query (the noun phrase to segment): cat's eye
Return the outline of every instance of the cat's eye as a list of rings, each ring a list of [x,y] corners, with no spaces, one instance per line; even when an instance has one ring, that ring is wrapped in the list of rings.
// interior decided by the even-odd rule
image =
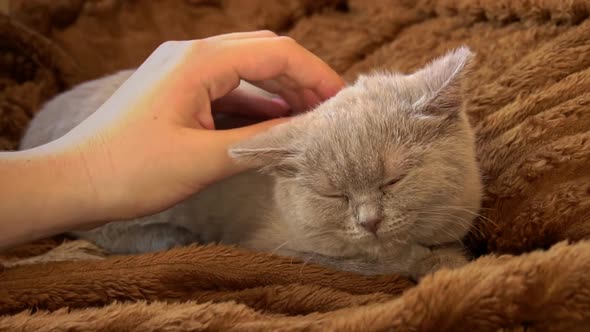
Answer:
[[[399,182],[402,178],[401,176],[397,177],[396,177],[389,180],[384,184],[381,186],[381,190],[382,189],[393,186]]]
[[[337,199],[342,200],[348,203],[349,201],[349,196],[345,194],[326,194],[325,197],[333,199]]]
[[[397,184],[400,180],[400,178],[395,178],[390,180],[384,185],[387,186],[391,186]]]

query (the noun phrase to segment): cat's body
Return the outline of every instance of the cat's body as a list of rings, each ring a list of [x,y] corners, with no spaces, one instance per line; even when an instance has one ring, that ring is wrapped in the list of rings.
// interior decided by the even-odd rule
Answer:
[[[436,61],[414,75],[376,74],[364,77],[312,112],[297,116],[290,121],[235,147],[231,152],[232,157],[264,171],[251,170],[218,182],[174,207],[158,214],[130,221],[114,222],[87,232],[74,232],[76,236],[88,239],[114,253],[135,253],[159,250],[194,242],[231,244],[255,250],[291,255],[336,268],[365,274],[398,273],[419,277],[442,266],[456,266],[466,262],[459,240],[467,233],[480,206],[481,186],[475,157],[473,133],[460,106],[461,99],[458,90],[458,75],[470,56],[468,49],[461,49]],[[33,120],[21,144],[21,149],[31,148],[59,138],[94,112],[134,71],[128,70],[80,85],[48,102]]]

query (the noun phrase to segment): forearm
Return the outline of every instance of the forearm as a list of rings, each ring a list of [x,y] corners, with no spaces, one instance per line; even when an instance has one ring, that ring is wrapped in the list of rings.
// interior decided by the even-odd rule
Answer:
[[[92,190],[81,164],[73,158],[51,154],[42,155],[33,151],[19,151],[17,152],[0,152],[0,248],[3,248],[58,234],[65,231],[89,226],[93,221],[94,216],[91,212],[93,208]]]

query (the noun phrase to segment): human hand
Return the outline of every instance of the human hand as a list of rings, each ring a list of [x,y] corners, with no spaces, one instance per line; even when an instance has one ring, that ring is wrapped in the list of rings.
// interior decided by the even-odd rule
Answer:
[[[65,136],[43,147],[47,151],[61,154],[71,164],[84,171],[80,188],[85,188],[93,200],[94,212],[90,217],[98,222],[133,218],[162,211],[214,182],[243,170],[229,158],[227,151],[229,146],[287,120],[282,118],[265,121],[250,126],[227,130],[214,130],[211,106],[225,112],[238,111],[270,116],[282,116],[289,110],[284,101],[296,112],[304,110],[334,95],[345,83],[329,66],[291,39],[266,31],[222,35],[199,40],[167,42],[161,45],[114,94],[100,109]],[[272,101],[256,98],[236,88],[240,82],[240,78],[285,99]]]

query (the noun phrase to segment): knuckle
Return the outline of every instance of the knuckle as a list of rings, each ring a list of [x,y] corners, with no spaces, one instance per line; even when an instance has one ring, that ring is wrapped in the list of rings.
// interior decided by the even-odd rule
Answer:
[[[217,40],[217,42],[207,38],[203,38],[205,39],[196,39],[188,41],[187,42],[184,47],[186,47],[186,50],[192,54],[200,54],[210,52],[215,48],[214,46],[219,43]]]
[[[163,42],[158,48],[162,49],[166,49],[173,48],[178,45],[179,41],[173,40],[170,40]]]
[[[195,49],[201,49],[205,47],[209,44],[211,43],[211,41],[205,38],[206,39],[197,39],[189,41],[190,45],[190,48],[194,50]]]
[[[294,45],[298,43],[292,37],[288,36],[280,36],[278,37],[277,37],[279,41],[285,44],[290,45]]]
[[[158,47],[156,51],[163,54],[167,54],[189,52],[189,53],[196,52],[201,52],[206,49],[211,47],[208,46],[208,41],[203,39],[195,39],[193,40],[172,40],[166,41],[161,44]]]
[[[258,32],[262,35],[268,36],[271,37],[277,37],[278,35],[274,32],[270,30],[266,29],[262,30],[261,30]]]
[[[190,43],[192,43],[192,41],[171,40],[169,40],[162,43],[158,46],[156,50],[159,52],[174,52],[179,49],[185,46],[186,46]]]

